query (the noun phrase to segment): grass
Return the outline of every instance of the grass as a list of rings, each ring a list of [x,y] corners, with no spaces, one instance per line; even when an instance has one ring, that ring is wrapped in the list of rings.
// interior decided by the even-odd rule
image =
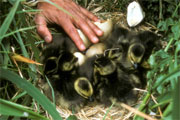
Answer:
[[[37,65],[18,62],[15,64],[11,58],[14,52],[18,54],[34,60],[40,62],[39,56],[40,52],[40,47],[44,41],[37,35],[34,25],[33,19],[34,13],[39,12],[38,10],[21,4],[21,0],[12,1],[14,0],[9,0],[9,2],[1,2],[2,5],[0,13],[0,86],[0,115],[1,113],[0,119],[20,119],[20,117],[26,117],[30,119],[63,119],[59,115],[54,106],[36,87],[42,73],[42,66],[37,66]],[[153,53],[150,58],[149,62],[152,68],[147,74],[148,83],[147,86],[147,92],[143,94],[142,102],[138,108],[138,110],[146,114],[154,114],[154,117],[158,119],[171,120],[179,120],[180,118],[179,112],[180,106],[180,33],[180,12],[179,14],[180,7],[180,3],[169,3],[156,0],[155,2],[150,2],[148,6],[143,7],[149,9],[156,2],[161,4],[162,8],[153,10],[156,12],[160,12],[161,18],[156,25],[159,31],[163,35],[163,39],[167,44],[164,48]],[[115,12],[120,11],[125,13],[128,1],[118,1],[112,2],[109,0],[103,0],[99,1],[97,0],[88,8],[91,10],[102,5],[104,7],[98,12]],[[91,3],[87,1],[76,1],[81,5],[87,7]],[[135,115],[133,117],[134,120],[140,120],[145,118]],[[168,4],[168,9],[172,9],[173,13],[162,9]],[[77,118],[73,115],[67,119],[72,120]],[[152,16],[150,20],[146,19],[146,21],[151,23],[151,19],[157,16]],[[106,118],[107,114],[105,114],[104,119]],[[92,5],[96,3],[96,7]],[[169,15],[165,15],[167,11]],[[149,14],[154,11],[149,11]],[[111,7],[114,6],[115,10]],[[45,114],[47,110],[48,114]]]

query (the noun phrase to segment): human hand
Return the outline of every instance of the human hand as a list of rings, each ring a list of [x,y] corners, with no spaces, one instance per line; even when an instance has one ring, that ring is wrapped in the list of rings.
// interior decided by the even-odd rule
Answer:
[[[38,5],[38,9],[43,10],[38,14],[37,14],[35,18],[35,22],[38,26],[37,27],[37,31],[42,38],[48,43],[52,41],[52,36],[48,28],[47,27],[47,23],[54,23],[62,27],[65,31],[70,37],[74,42],[79,49],[80,51],[84,51],[86,49],[84,44],[79,35],[76,29],[77,28],[81,29],[81,30],[89,39],[92,43],[97,43],[99,40],[97,36],[102,36],[103,32],[95,25],[92,23],[95,22],[100,21],[97,17],[90,12],[78,5],[71,0],[50,0],[73,15],[73,17],[65,13],[54,6],[48,3],[44,2],[39,2]]]

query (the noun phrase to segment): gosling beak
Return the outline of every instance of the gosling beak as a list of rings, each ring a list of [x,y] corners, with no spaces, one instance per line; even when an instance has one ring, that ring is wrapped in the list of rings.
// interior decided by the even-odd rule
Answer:
[[[92,97],[88,97],[88,100],[91,102],[95,101],[93,100],[95,99],[91,96]]]
[[[138,68],[138,64],[136,63],[133,64],[133,65],[136,70]]]
[[[135,69],[139,68],[138,67],[138,63],[137,63],[133,61],[131,61],[132,64]]]

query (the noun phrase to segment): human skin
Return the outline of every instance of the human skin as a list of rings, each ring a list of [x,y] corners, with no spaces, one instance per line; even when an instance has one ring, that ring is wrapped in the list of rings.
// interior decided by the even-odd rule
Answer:
[[[62,27],[69,36],[74,42],[79,49],[80,51],[84,51],[86,48],[78,33],[76,28],[79,28],[89,39],[92,43],[96,43],[99,41],[98,37],[103,35],[103,33],[97,26],[92,23],[95,22],[100,22],[100,20],[93,14],[84,8],[81,7],[71,0],[51,0],[51,2],[53,2],[58,5],[65,10],[67,11],[72,15],[69,15],[63,11],[48,3],[44,2],[39,2],[37,8],[41,10],[41,12],[35,15],[35,22],[37,26],[37,31],[40,36],[48,43],[50,43],[52,40],[52,36],[47,26],[47,24],[52,23],[54,23]]]

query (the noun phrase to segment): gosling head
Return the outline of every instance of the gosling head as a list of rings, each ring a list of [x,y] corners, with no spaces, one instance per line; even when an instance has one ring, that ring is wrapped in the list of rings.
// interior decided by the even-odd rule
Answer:
[[[51,57],[50,57],[45,61],[44,72],[46,74],[50,74],[56,71],[58,66],[57,64],[57,60],[58,58],[53,56]]]
[[[63,71],[71,71],[75,66],[78,59],[70,52],[66,52],[65,51],[61,52],[61,53],[58,59],[58,68]]]
[[[145,48],[143,44],[139,43],[135,43],[131,45],[130,46],[128,52],[128,57],[131,63],[133,64],[134,68],[137,68],[139,63],[141,62],[145,52]]]
[[[93,97],[92,99],[93,93],[93,88],[89,80],[85,77],[80,77],[76,79],[74,83],[74,87],[77,93],[84,98],[88,99],[89,101],[93,101]]]
[[[94,63],[94,69],[99,72],[100,75],[108,75],[112,74],[115,70],[116,69],[116,65],[115,62],[114,62],[110,59],[107,57],[101,57],[97,59],[96,59]]]

